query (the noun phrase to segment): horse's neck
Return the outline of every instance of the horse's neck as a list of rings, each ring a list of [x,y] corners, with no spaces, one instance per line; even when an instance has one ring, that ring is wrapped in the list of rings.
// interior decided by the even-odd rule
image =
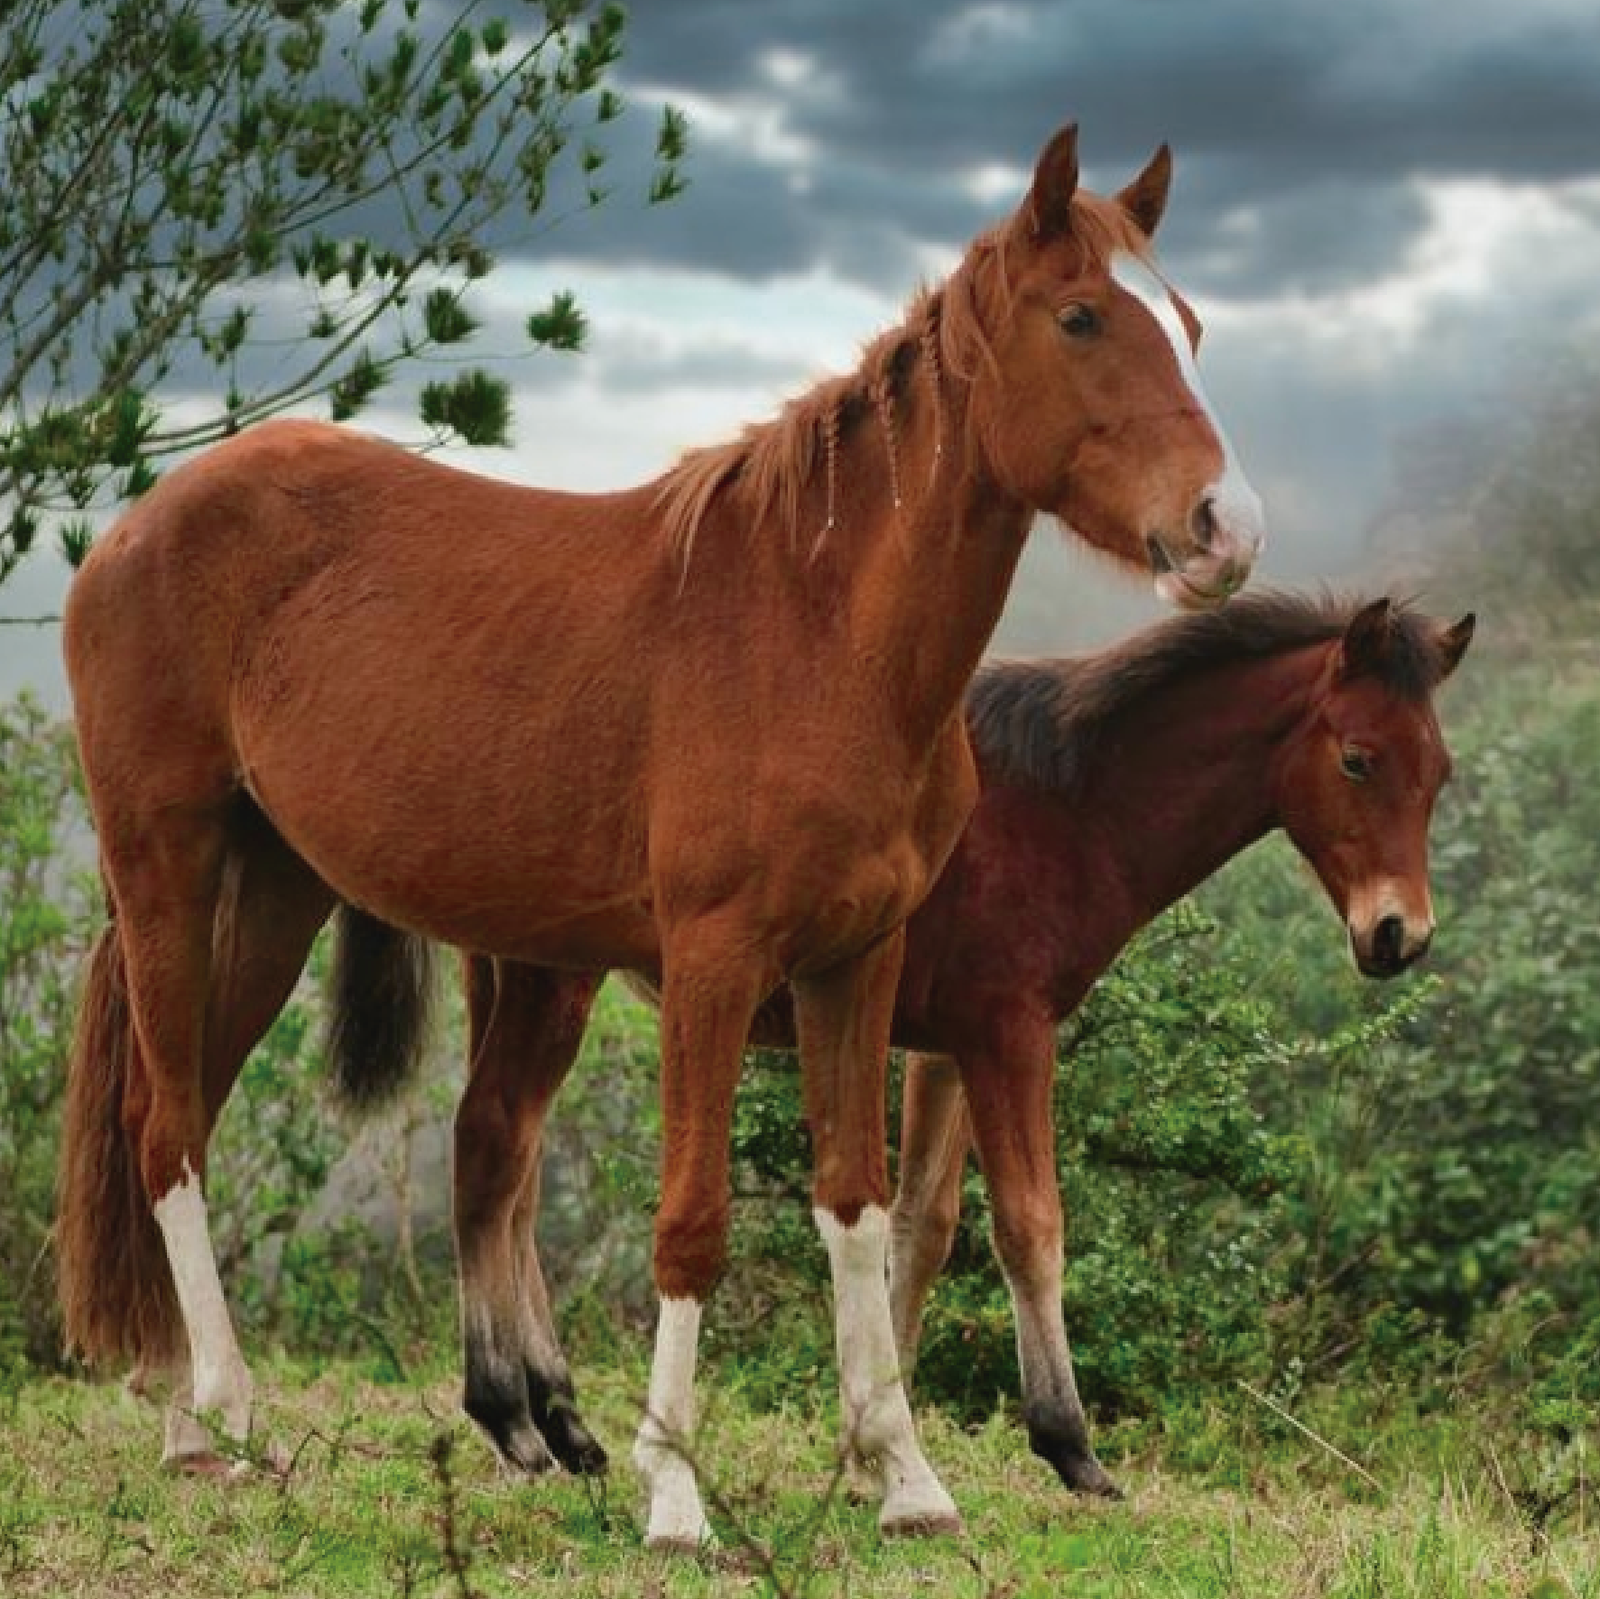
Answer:
[[[1116,857],[1116,872],[1141,925],[1184,896],[1236,855],[1280,824],[1278,777],[1281,752],[1303,720],[1324,652],[1318,648],[1221,668],[1169,690],[1138,709],[1116,733],[1116,757],[1101,762],[1090,780],[1088,802],[1104,825],[1095,829]]]
[[[919,385],[917,404],[908,408],[894,441],[895,470],[885,469],[885,441],[881,429],[858,445],[865,459],[856,496],[865,535],[857,540],[852,642],[859,660],[883,662],[894,722],[910,748],[925,748],[958,711],[965,690],[999,621],[1032,522],[1028,509],[993,485],[975,464],[978,456],[966,436],[964,407],[948,397],[937,410]]]

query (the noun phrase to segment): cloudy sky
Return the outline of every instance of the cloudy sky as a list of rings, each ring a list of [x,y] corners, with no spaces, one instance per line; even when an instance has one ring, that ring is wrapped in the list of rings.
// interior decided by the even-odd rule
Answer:
[[[944,274],[969,238],[1016,203],[1043,142],[1067,119],[1079,122],[1085,182],[1101,191],[1120,187],[1165,139],[1178,170],[1159,244],[1165,267],[1207,323],[1201,370],[1267,508],[1272,541],[1260,573],[1278,582],[1337,577],[1382,565],[1369,533],[1409,434],[1437,420],[1492,414],[1513,385],[1564,346],[1600,347],[1600,7],[1587,0],[884,0],[636,0],[619,84],[639,111],[669,99],[690,117],[689,191],[663,208],[637,200],[643,150],[618,152],[615,197],[600,210],[530,234],[480,305],[511,328],[555,287],[576,289],[591,321],[590,350],[578,359],[538,357],[512,370],[519,394],[517,451],[463,455],[502,475],[578,488],[617,486],[655,474],[684,447],[721,438],[826,373],[843,370],[918,285]],[[1034,540],[998,642],[1005,650],[1060,650],[1099,640],[1152,608],[1050,535]],[[28,680],[59,698],[53,636],[0,628],[0,693]],[[54,563],[39,560],[0,591],[0,614],[55,607],[63,578]]]

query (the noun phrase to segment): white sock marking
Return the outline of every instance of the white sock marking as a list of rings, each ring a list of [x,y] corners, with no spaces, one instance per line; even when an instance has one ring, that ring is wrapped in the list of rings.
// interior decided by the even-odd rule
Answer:
[[[923,1524],[952,1527],[960,1525],[955,1506],[920,1450],[899,1369],[887,1287],[889,1216],[882,1207],[868,1206],[853,1225],[844,1226],[832,1212],[818,1207],[813,1214],[829,1253],[835,1297],[837,1355],[839,1360],[842,1416],[848,1445],[862,1456],[881,1461],[886,1479],[886,1493],[879,1524],[887,1528]]]
[[[206,1205],[200,1180],[186,1161],[182,1180],[158,1200],[152,1209],[163,1236],[191,1349],[193,1399],[197,1410],[218,1409],[229,1436],[242,1443],[249,1436],[252,1383],[235,1338],[209,1236]]]
[[[650,1497],[647,1544],[651,1546],[696,1547],[710,1540],[711,1534],[692,1466],[684,1452],[691,1447],[695,1416],[694,1382],[701,1311],[700,1302],[687,1298],[661,1299],[647,1410],[636,1437],[633,1460],[646,1481]]]

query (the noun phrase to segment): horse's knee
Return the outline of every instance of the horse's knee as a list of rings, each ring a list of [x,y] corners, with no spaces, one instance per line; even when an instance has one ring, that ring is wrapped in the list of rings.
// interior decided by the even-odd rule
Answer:
[[[995,1204],[992,1225],[992,1236],[995,1250],[1010,1277],[1034,1283],[1060,1283],[1064,1231],[1062,1213],[1055,1195],[1052,1191],[1037,1200]]]
[[[654,1250],[655,1283],[660,1297],[705,1302],[727,1265],[730,1216],[730,1202],[724,1197],[718,1204],[699,1206],[691,1213],[664,1203],[656,1219]]]

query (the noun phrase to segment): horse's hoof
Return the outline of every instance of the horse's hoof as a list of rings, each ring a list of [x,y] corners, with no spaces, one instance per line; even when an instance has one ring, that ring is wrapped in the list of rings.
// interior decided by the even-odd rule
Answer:
[[[518,1442],[504,1455],[505,1462],[514,1472],[529,1478],[537,1478],[551,1474],[557,1469],[558,1463],[550,1452],[541,1445],[536,1449]]]
[[[648,1551],[676,1558],[695,1558],[711,1546],[710,1534],[699,1540],[690,1534],[649,1534],[644,1543]]]
[[[248,1464],[210,1450],[185,1453],[163,1458],[162,1469],[169,1474],[223,1480],[236,1479],[248,1471]]]
[[[609,1458],[604,1448],[589,1434],[582,1432],[580,1436],[572,1436],[555,1440],[553,1445],[556,1458],[569,1473],[581,1476],[604,1476],[608,1472]]]
[[[541,1477],[556,1470],[558,1462],[536,1430],[530,1424],[490,1437],[504,1466],[513,1473],[531,1478]]]
[[[600,1476],[606,1473],[609,1463],[606,1451],[588,1430],[570,1404],[543,1409],[533,1406],[533,1421],[557,1462],[570,1473],[581,1476]]]
[[[958,1513],[935,1512],[935,1513],[901,1515],[880,1522],[880,1532],[886,1538],[961,1537],[965,1530],[963,1520]]]
[[[1112,1502],[1125,1499],[1124,1491],[1092,1455],[1062,1464],[1057,1467],[1065,1485],[1074,1492],[1085,1496],[1102,1498]]]
[[[533,1477],[554,1471],[557,1461],[528,1412],[520,1390],[510,1400],[490,1386],[470,1385],[462,1407],[487,1436],[504,1466],[512,1472]]]

